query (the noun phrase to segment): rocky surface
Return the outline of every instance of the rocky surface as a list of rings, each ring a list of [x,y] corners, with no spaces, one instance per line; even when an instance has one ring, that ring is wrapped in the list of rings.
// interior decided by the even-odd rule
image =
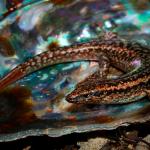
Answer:
[[[131,125],[127,127],[120,127],[115,130],[105,131],[97,131],[86,133],[76,134],[76,133],[56,138],[52,138],[47,136],[26,137],[28,138],[20,139],[15,141],[7,142],[0,143],[0,147],[3,147],[2,146],[6,149],[11,147],[11,149],[18,150],[36,150],[40,149],[49,150],[149,150],[150,148],[150,122],[135,125]]]

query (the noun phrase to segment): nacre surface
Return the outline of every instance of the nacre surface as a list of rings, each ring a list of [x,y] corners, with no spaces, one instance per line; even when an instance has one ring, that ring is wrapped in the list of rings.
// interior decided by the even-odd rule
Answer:
[[[90,39],[98,37],[102,30],[115,31],[122,37],[140,42],[150,47],[150,23],[149,19],[150,15],[150,4],[148,0],[139,5],[140,2],[128,1],[93,0],[71,1],[26,0],[16,0],[14,4],[0,1],[0,40],[0,77],[4,76],[16,66],[30,58],[45,51],[55,43],[60,46],[70,45],[79,42],[89,41]],[[53,137],[56,137],[75,132],[84,132],[98,130],[110,130],[131,123],[136,123],[148,121],[150,118],[150,102],[148,98],[132,103],[121,105],[79,105],[66,102],[65,96],[74,89],[76,84],[84,79],[98,69],[98,64],[94,62],[74,62],[76,63],[59,64],[42,69],[27,76],[11,85],[3,91],[0,92],[0,141],[7,141],[22,138],[31,135],[39,135],[46,134]],[[120,75],[119,71],[112,68],[108,77],[113,78]]]

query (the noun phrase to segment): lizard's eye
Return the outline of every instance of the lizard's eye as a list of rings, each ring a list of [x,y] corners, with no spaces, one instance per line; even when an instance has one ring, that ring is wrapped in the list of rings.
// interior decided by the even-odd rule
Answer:
[[[83,98],[88,98],[92,96],[99,97],[100,96],[100,92],[95,92],[91,93],[82,95]]]
[[[89,94],[86,94],[82,95],[82,97],[87,98],[91,95]]]
[[[100,96],[100,92],[97,92],[93,93],[93,96],[99,97]]]

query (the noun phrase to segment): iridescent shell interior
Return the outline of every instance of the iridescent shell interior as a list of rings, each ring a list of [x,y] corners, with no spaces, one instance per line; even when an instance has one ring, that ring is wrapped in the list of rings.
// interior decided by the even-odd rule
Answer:
[[[88,0],[66,1],[26,0],[18,0],[15,5],[7,4],[7,2],[0,1],[0,73],[0,79],[4,76],[20,63],[24,62],[28,59],[47,50],[49,48],[57,45],[62,46],[68,46],[78,42],[84,42],[89,41],[94,38],[98,38],[102,30],[114,31],[124,38],[138,41],[150,47],[150,34],[150,9],[150,5],[148,1],[143,1],[142,6],[132,1],[119,1],[113,2],[106,0]],[[77,62],[50,66],[33,73],[24,77],[0,92],[0,141],[7,141],[22,138],[31,135],[39,135],[46,134],[49,136],[56,137],[75,132],[84,132],[98,130],[110,130],[131,123],[144,122],[150,119],[150,102],[148,97],[133,103],[118,105],[82,105],[69,103],[65,100],[65,96],[73,90],[77,84],[98,69],[98,64],[95,62],[85,62]],[[108,77],[113,78],[119,76],[120,72],[114,68],[111,68]]]

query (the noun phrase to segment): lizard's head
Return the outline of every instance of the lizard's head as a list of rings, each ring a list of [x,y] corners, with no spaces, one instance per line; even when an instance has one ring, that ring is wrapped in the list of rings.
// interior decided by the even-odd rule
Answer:
[[[78,88],[76,89],[68,95],[67,94],[66,100],[71,103],[82,104],[97,104],[101,102],[101,101],[105,96],[105,94],[101,94],[101,92],[96,92],[93,90],[94,91],[90,90],[86,90],[82,88],[83,89]]]

